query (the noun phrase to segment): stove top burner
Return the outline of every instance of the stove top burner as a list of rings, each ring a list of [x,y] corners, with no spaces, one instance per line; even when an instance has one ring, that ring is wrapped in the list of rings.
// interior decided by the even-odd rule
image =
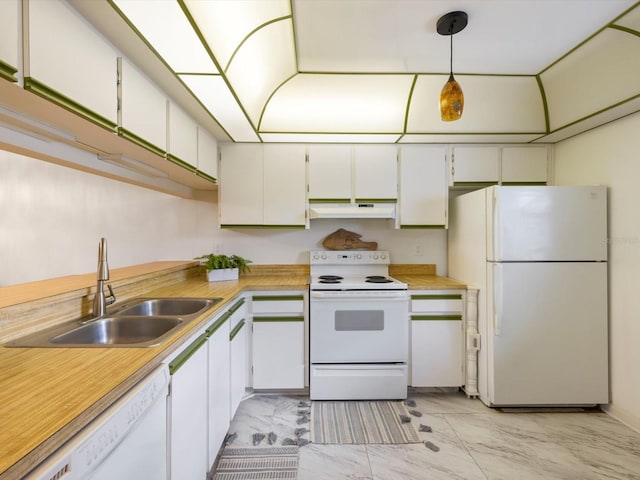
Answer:
[[[323,279],[318,281],[318,283],[323,284],[340,284],[342,280],[338,279]]]
[[[321,280],[327,280],[332,281],[339,280],[343,280],[344,277],[336,275],[320,275],[318,278]]]
[[[368,283],[391,283],[394,281],[386,277],[377,275],[372,275],[374,276],[367,276],[365,282]]]

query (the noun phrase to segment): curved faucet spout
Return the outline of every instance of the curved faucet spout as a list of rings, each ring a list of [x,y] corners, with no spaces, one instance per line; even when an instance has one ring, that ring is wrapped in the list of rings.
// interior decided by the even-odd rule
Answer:
[[[104,282],[109,280],[109,270],[107,258],[107,244],[105,238],[101,238],[99,245],[98,253],[97,282],[96,292],[93,303],[93,316],[97,318],[104,316],[106,313],[106,306],[113,304],[116,300],[115,294],[113,292],[111,285],[107,285],[109,292],[109,296],[105,296],[104,287],[105,286]]]

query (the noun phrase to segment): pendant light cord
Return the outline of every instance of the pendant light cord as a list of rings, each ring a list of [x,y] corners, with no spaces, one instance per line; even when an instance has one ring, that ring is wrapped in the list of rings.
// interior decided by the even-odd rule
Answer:
[[[453,35],[452,31],[453,25],[450,25],[449,29],[450,41],[450,76],[453,76],[452,69],[452,60],[453,52],[452,54],[453,46]]]

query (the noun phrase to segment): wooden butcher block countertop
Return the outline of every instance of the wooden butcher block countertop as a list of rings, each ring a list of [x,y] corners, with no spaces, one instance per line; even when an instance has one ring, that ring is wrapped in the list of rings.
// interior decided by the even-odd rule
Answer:
[[[308,266],[303,265],[277,266],[252,266],[252,272],[258,270],[257,274],[242,276],[239,280],[209,283],[204,277],[188,279],[177,283],[148,291],[138,296],[161,297],[221,297],[222,301],[157,347],[143,348],[10,348],[0,346],[0,480],[20,479],[105,410],[134,385],[157,367],[172,352],[181,346],[217,312],[225,309],[233,298],[244,291],[307,289],[309,280]],[[462,285],[424,270],[415,271],[403,269],[397,278],[410,284],[410,289],[440,289],[465,288]],[[27,292],[22,301],[32,301],[34,296]],[[25,292],[4,291],[18,297]],[[52,295],[57,293],[54,288],[46,293]],[[154,269],[147,264],[141,270]],[[118,277],[118,271],[112,275],[112,280]],[[159,269],[164,262],[157,262]]]

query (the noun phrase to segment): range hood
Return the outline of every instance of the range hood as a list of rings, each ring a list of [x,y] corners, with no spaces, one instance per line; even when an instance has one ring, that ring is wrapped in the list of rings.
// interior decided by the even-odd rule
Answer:
[[[309,206],[309,219],[334,218],[352,219],[361,218],[395,218],[396,212],[396,203],[314,203]]]

